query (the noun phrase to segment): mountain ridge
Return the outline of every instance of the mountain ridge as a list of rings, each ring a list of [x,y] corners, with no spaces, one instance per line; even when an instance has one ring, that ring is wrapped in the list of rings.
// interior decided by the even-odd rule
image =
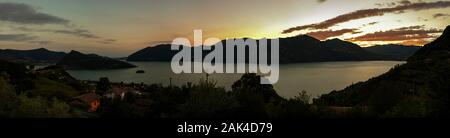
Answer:
[[[359,61],[382,60],[402,60],[396,56],[385,55],[369,51],[362,47],[354,43],[338,39],[332,39],[324,41],[321,41],[313,37],[306,35],[297,35],[297,36],[282,38],[279,39],[280,44],[279,48],[280,52],[280,63],[291,63],[314,62],[337,61]],[[171,61],[172,56],[178,52],[170,49],[171,44],[160,44],[151,47],[147,47],[140,50],[134,53],[127,57],[127,61]],[[204,51],[203,54],[208,54],[210,51]],[[219,42],[226,42],[226,39]],[[255,39],[256,41],[261,40],[259,39]]]
[[[72,50],[59,61],[59,62],[55,65],[63,67],[64,69],[75,70],[87,69],[92,70],[115,69],[128,68],[130,68],[136,67],[136,66],[129,63],[102,56],[101,56],[94,54],[86,54],[73,50]]]
[[[376,45],[368,47],[364,47],[364,49],[370,52],[391,57],[395,59],[402,60],[407,60],[408,57],[412,56],[415,52],[421,48],[423,47],[421,46],[411,46],[395,44],[387,44],[383,45]]]
[[[39,49],[23,50],[6,49],[0,50],[0,58],[19,59],[26,59],[31,60],[35,62],[39,62],[54,63],[58,62],[66,53],[62,52],[51,51],[47,49],[43,48],[37,48]]]
[[[450,114],[450,97],[449,99],[450,85],[447,83],[450,82],[450,26],[447,27],[440,37],[429,43],[408,58],[407,63],[398,65],[382,75],[372,78],[367,81],[357,83],[349,86],[342,90],[336,91],[323,95],[316,99],[314,99],[314,103],[319,105],[349,107],[360,107],[360,109],[367,109],[369,116],[394,117],[448,117]]]

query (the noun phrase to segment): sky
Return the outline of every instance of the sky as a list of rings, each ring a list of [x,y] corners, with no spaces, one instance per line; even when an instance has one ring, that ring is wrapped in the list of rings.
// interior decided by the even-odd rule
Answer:
[[[46,48],[51,50],[67,52],[73,50],[113,57],[124,57],[143,48],[161,43],[169,43],[176,37],[186,37],[193,41],[193,30],[202,30],[204,39],[211,37],[222,39],[229,38],[271,38],[288,37],[306,34],[321,40],[337,38],[356,43],[363,46],[394,43],[408,45],[423,45],[436,38],[450,22],[450,1],[427,0],[281,0],[158,0],[0,0],[0,49],[23,49]]]

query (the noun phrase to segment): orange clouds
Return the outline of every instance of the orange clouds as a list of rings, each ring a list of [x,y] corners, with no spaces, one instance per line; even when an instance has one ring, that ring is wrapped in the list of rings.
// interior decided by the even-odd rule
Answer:
[[[310,32],[306,34],[313,37],[315,37],[317,39],[324,40],[331,37],[341,36],[341,35],[349,33],[353,34],[360,33],[358,30],[359,29],[342,29],[340,30],[328,30],[322,31]]]
[[[342,23],[358,19],[368,18],[369,17],[382,16],[388,13],[402,13],[406,11],[404,10],[416,10],[414,11],[423,10],[441,8],[445,8],[450,7],[450,1],[439,1],[437,2],[428,2],[410,3],[404,2],[400,3],[403,4],[398,6],[387,8],[378,8],[359,10],[349,13],[337,16],[337,17],[318,23],[293,27],[282,31],[283,35],[284,34],[307,29],[326,29],[340,23]]]
[[[434,13],[433,18],[441,18],[441,17],[445,19],[448,17],[450,17],[450,14],[438,13],[436,14],[435,15]]]
[[[435,38],[435,36],[431,34],[440,33],[444,30],[434,29],[425,29],[424,26],[411,26],[409,27],[404,27],[385,31],[381,31],[375,32],[352,38],[346,40],[354,42],[363,41],[402,41],[403,43],[411,45],[412,44],[416,45],[420,44],[424,44],[426,40],[424,39]]]
[[[409,40],[401,42],[400,44],[405,45],[411,45],[422,46],[430,42],[429,40],[425,40],[421,39],[422,40]]]

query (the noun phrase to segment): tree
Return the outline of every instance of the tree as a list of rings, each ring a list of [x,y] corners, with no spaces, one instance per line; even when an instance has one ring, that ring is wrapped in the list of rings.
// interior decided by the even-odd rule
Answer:
[[[216,82],[214,81],[201,79],[199,85],[193,85],[189,83],[182,88],[185,89],[189,89],[190,96],[185,103],[178,107],[179,111],[175,117],[188,118],[197,118],[195,119],[202,118],[224,118],[231,117],[237,114],[232,110],[237,107],[237,102],[226,92],[224,88],[216,87]]]
[[[55,98],[54,97],[51,103],[49,108],[47,108],[47,112],[49,117],[64,118],[68,118],[73,116],[70,114],[70,110],[71,110],[70,106],[64,102],[59,100]]]
[[[125,101],[129,103],[135,103],[136,99],[137,99],[137,95],[136,94],[132,92],[129,92],[125,94]]]
[[[100,93],[104,93],[110,89],[111,87],[111,85],[109,79],[106,77],[102,77],[98,80],[100,81],[97,83],[97,91]]]
[[[3,78],[4,74],[6,76],[8,75],[6,73],[2,73],[3,75],[0,74],[0,117],[10,117],[10,113],[16,108],[17,104],[17,98],[15,92],[14,87],[9,84],[6,79]]]
[[[295,96],[294,99],[295,100],[300,102],[304,104],[309,104],[310,98],[310,94],[309,96],[305,90],[302,90],[299,94],[298,92],[298,96]]]
[[[269,84],[260,84],[260,76],[253,73],[246,73],[237,81],[232,85],[232,93],[239,103],[239,108],[236,108],[240,118],[266,118],[268,115],[265,107],[267,103],[272,102],[278,102],[284,98],[279,96],[273,88],[273,86]]]
[[[264,100],[266,102],[267,102],[272,98],[280,99],[281,98],[276,92],[273,88],[273,85],[269,84],[260,84],[260,76],[255,74],[256,73],[246,73],[237,81],[232,85],[232,90],[238,94],[238,95],[242,94],[251,93],[261,96]]]
[[[48,101],[46,98],[38,97],[29,97],[24,94],[22,94],[18,96],[19,101],[18,105],[20,105],[11,113],[13,113],[12,117],[31,118],[67,118],[72,117],[70,110],[71,110],[70,106],[65,103],[54,98],[52,101]]]
[[[46,113],[47,104],[45,100],[44,99],[40,97],[32,98],[27,97],[25,94],[22,94],[18,96],[20,102],[18,107],[14,112],[14,117],[29,118],[44,118]]]

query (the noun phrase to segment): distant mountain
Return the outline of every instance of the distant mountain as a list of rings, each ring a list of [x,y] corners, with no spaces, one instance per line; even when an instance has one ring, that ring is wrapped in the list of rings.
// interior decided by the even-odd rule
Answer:
[[[130,61],[169,61],[173,58],[171,57],[177,53],[177,51],[172,51],[171,49],[171,45],[169,44],[162,44],[152,47],[148,47],[138,51],[134,53],[127,57],[127,60]]]
[[[376,54],[365,50],[357,45],[353,43],[344,41],[338,39],[334,39],[326,41],[321,41],[312,37],[305,35],[294,36],[296,37],[281,38],[279,39],[280,43],[279,51],[280,57],[280,63],[287,63],[310,62],[333,61],[353,61],[376,60],[392,60],[391,58],[381,55]],[[170,49],[171,44],[163,44],[152,47],[148,47],[138,51],[130,55],[127,60],[130,61],[170,61],[177,52]],[[204,54],[208,54],[208,52],[204,52]],[[226,40],[220,41],[225,42]]]
[[[62,59],[66,53],[62,52],[57,52],[48,50],[44,48],[38,48],[40,49],[26,50],[14,50],[10,49],[0,50],[0,58],[13,60],[20,61],[27,61],[38,62],[51,63],[55,63]]]
[[[111,59],[122,60],[126,60],[128,58],[126,57],[116,57]]]
[[[413,54],[422,47],[418,46],[408,46],[393,44],[389,44],[387,45],[378,45],[369,47],[365,47],[364,49],[370,52],[375,53],[381,55],[389,56],[395,59],[401,60],[405,60],[409,57],[413,55]]]
[[[334,52],[339,54],[338,58],[339,57],[340,57],[344,60],[390,60],[390,59],[372,52],[367,51],[356,44],[338,39],[330,39],[332,40],[327,40],[322,42],[322,46],[323,46],[329,49]]]
[[[418,50],[415,54],[408,58],[407,63],[402,65],[398,65],[386,73],[365,82],[357,83],[339,91],[334,91],[328,94],[323,95],[319,98],[314,100],[315,104],[321,105],[351,107],[363,107],[359,109],[367,109],[369,114],[373,116],[390,117],[442,117],[446,118],[450,116],[450,61],[450,26],[448,26],[440,37]]]
[[[93,70],[110,69],[131,68],[136,66],[126,62],[121,61],[106,57],[100,56],[93,54],[84,54],[80,52],[71,50],[72,51],[63,57],[56,65],[63,67],[65,69],[75,70],[80,69],[91,69]]]

